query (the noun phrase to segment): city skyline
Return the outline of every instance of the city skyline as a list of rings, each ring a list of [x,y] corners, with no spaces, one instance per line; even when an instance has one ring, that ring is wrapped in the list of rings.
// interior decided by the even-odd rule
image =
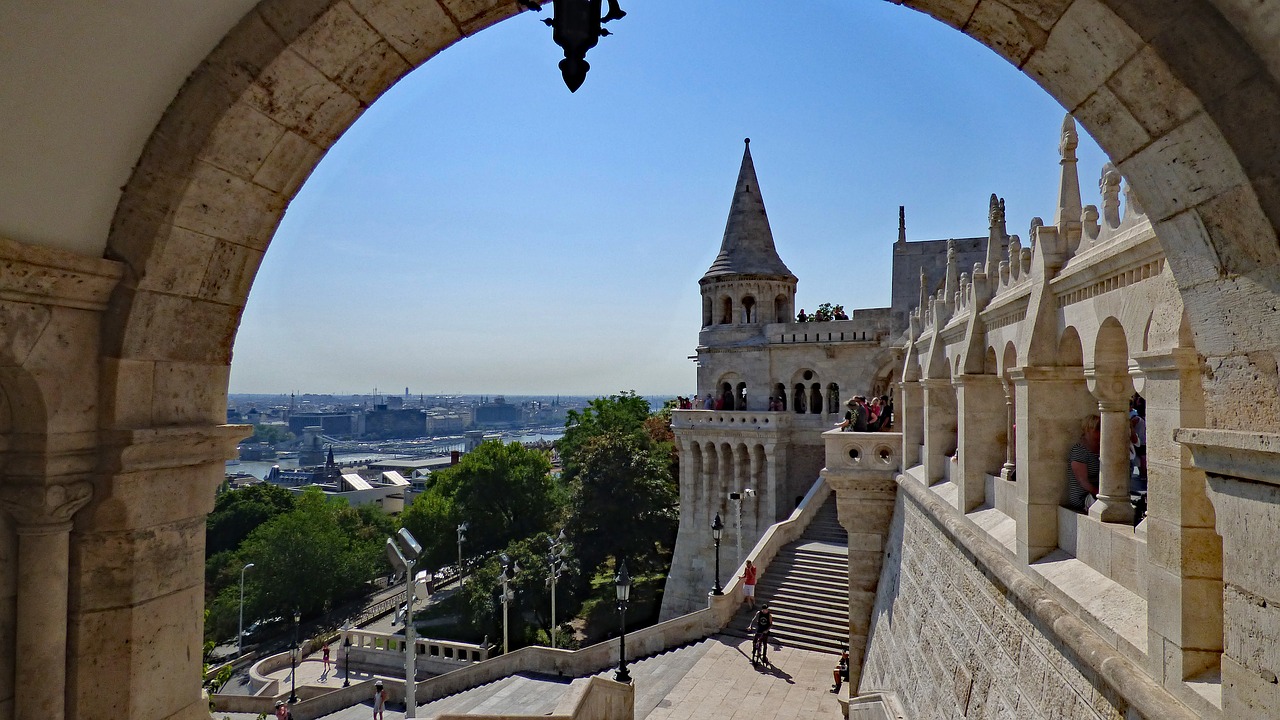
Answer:
[[[460,42],[389,91],[336,143],[291,204],[261,267],[237,337],[230,389],[234,393],[308,391],[347,394],[408,385],[429,394],[609,394],[630,388],[645,396],[692,392],[700,308],[697,282],[718,250],[745,136],[753,138],[752,151],[779,253],[799,279],[797,308],[837,302],[849,309],[888,306],[890,261],[899,205],[905,205],[909,240],[985,235],[988,194],[1006,197],[1011,231],[1025,237],[1031,216],[1052,217],[1061,108],[1029,79],[991,51],[929,18],[891,4],[811,2],[803,14],[755,0],[717,11],[706,4],[654,0],[632,7],[589,57],[593,68],[579,93],[569,95],[556,68],[559,53],[537,15],[525,14]],[[1080,152],[1082,183],[1087,189],[1106,158],[1085,135]]]

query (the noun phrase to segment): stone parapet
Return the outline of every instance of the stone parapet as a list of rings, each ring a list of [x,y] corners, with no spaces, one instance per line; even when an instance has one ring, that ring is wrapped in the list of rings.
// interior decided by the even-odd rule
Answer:
[[[902,477],[881,578],[861,692],[896,688],[912,716],[926,716],[928,707],[957,707],[963,716],[1050,715],[1077,718],[1131,717],[1188,720],[1198,716],[1073,614],[1006,551],[928,489]],[[983,657],[981,665],[957,664],[953,658]]]

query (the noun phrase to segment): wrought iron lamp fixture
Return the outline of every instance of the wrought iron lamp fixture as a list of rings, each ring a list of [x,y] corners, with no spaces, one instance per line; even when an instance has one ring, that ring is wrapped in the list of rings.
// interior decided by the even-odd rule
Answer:
[[[610,21],[623,18],[626,14],[620,7],[619,0],[550,0],[553,6],[553,17],[542,21],[553,29],[553,41],[564,50],[565,57],[559,64],[565,83],[571,92],[575,92],[583,83],[590,66],[585,59],[586,53],[597,44],[599,38],[612,34],[602,26]],[[520,6],[536,11],[541,11],[544,0],[516,0]],[[608,12],[601,16],[602,2],[607,2]]]

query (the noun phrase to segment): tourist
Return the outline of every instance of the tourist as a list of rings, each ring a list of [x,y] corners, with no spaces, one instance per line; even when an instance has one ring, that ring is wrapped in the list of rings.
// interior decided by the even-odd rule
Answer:
[[[874,432],[879,430],[881,419],[881,414],[880,399],[876,396],[867,407],[867,411],[868,417],[867,421],[868,431]]]
[[[705,398],[704,405],[704,409],[709,410],[714,409],[715,404],[715,400],[711,393],[707,393]]]
[[[1131,483],[1133,490],[1146,493],[1147,487],[1147,461],[1146,428],[1145,420],[1136,409],[1130,409],[1130,438],[1133,457],[1131,472],[1131,477],[1136,474]]]
[[[377,681],[374,688],[373,707],[373,716],[374,720],[384,720],[384,712],[387,699],[387,693],[381,681]]]
[[[743,595],[744,603],[754,609],[755,605],[755,591],[757,579],[757,569],[751,560],[747,560],[744,571],[740,578],[743,582]]]
[[[843,683],[848,681],[849,677],[849,653],[847,649],[844,649],[839,660],[837,665],[833,671],[834,683],[831,690],[832,693],[838,693]]]
[[[1098,488],[1100,468],[1100,416],[1091,413],[1082,420],[1082,435],[1079,441],[1070,448],[1067,471],[1068,498],[1067,507],[1078,512],[1087,512],[1098,494]]]
[[[326,642],[322,647],[323,674],[327,675],[330,669],[330,645]]]
[[[290,716],[290,713],[286,705],[283,701],[277,701],[275,705],[275,711],[274,713],[277,720],[289,720]]]
[[[799,312],[797,316],[797,322],[803,323],[808,322],[808,317],[803,307]]]
[[[768,664],[767,654],[769,634],[772,628],[773,620],[769,606],[766,602],[756,614],[749,625],[748,630],[754,627],[755,631],[753,640],[751,660],[753,664],[759,663]]]

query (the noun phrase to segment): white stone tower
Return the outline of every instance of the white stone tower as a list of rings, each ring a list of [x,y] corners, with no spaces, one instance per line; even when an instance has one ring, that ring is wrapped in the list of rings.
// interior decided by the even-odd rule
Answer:
[[[747,140],[720,250],[700,282],[703,305],[697,357],[699,398],[694,410],[676,411],[672,422],[680,457],[681,514],[679,535],[663,600],[663,619],[702,608],[715,579],[710,527],[717,513],[725,525],[720,552],[722,582],[731,576],[768,526],[786,517],[816,480],[824,462],[821,433],[841,419],[845,399],[854,393],[879,394],[886,392],[897,363],[891,347],[890,309],[856,310],[847,320],[796,323],[795,300],[798,280],[777,253]],[[710,411],[704,408],[707,395],[720,402]],[[780,398],[781,408],[770,404],[770,398]]]

